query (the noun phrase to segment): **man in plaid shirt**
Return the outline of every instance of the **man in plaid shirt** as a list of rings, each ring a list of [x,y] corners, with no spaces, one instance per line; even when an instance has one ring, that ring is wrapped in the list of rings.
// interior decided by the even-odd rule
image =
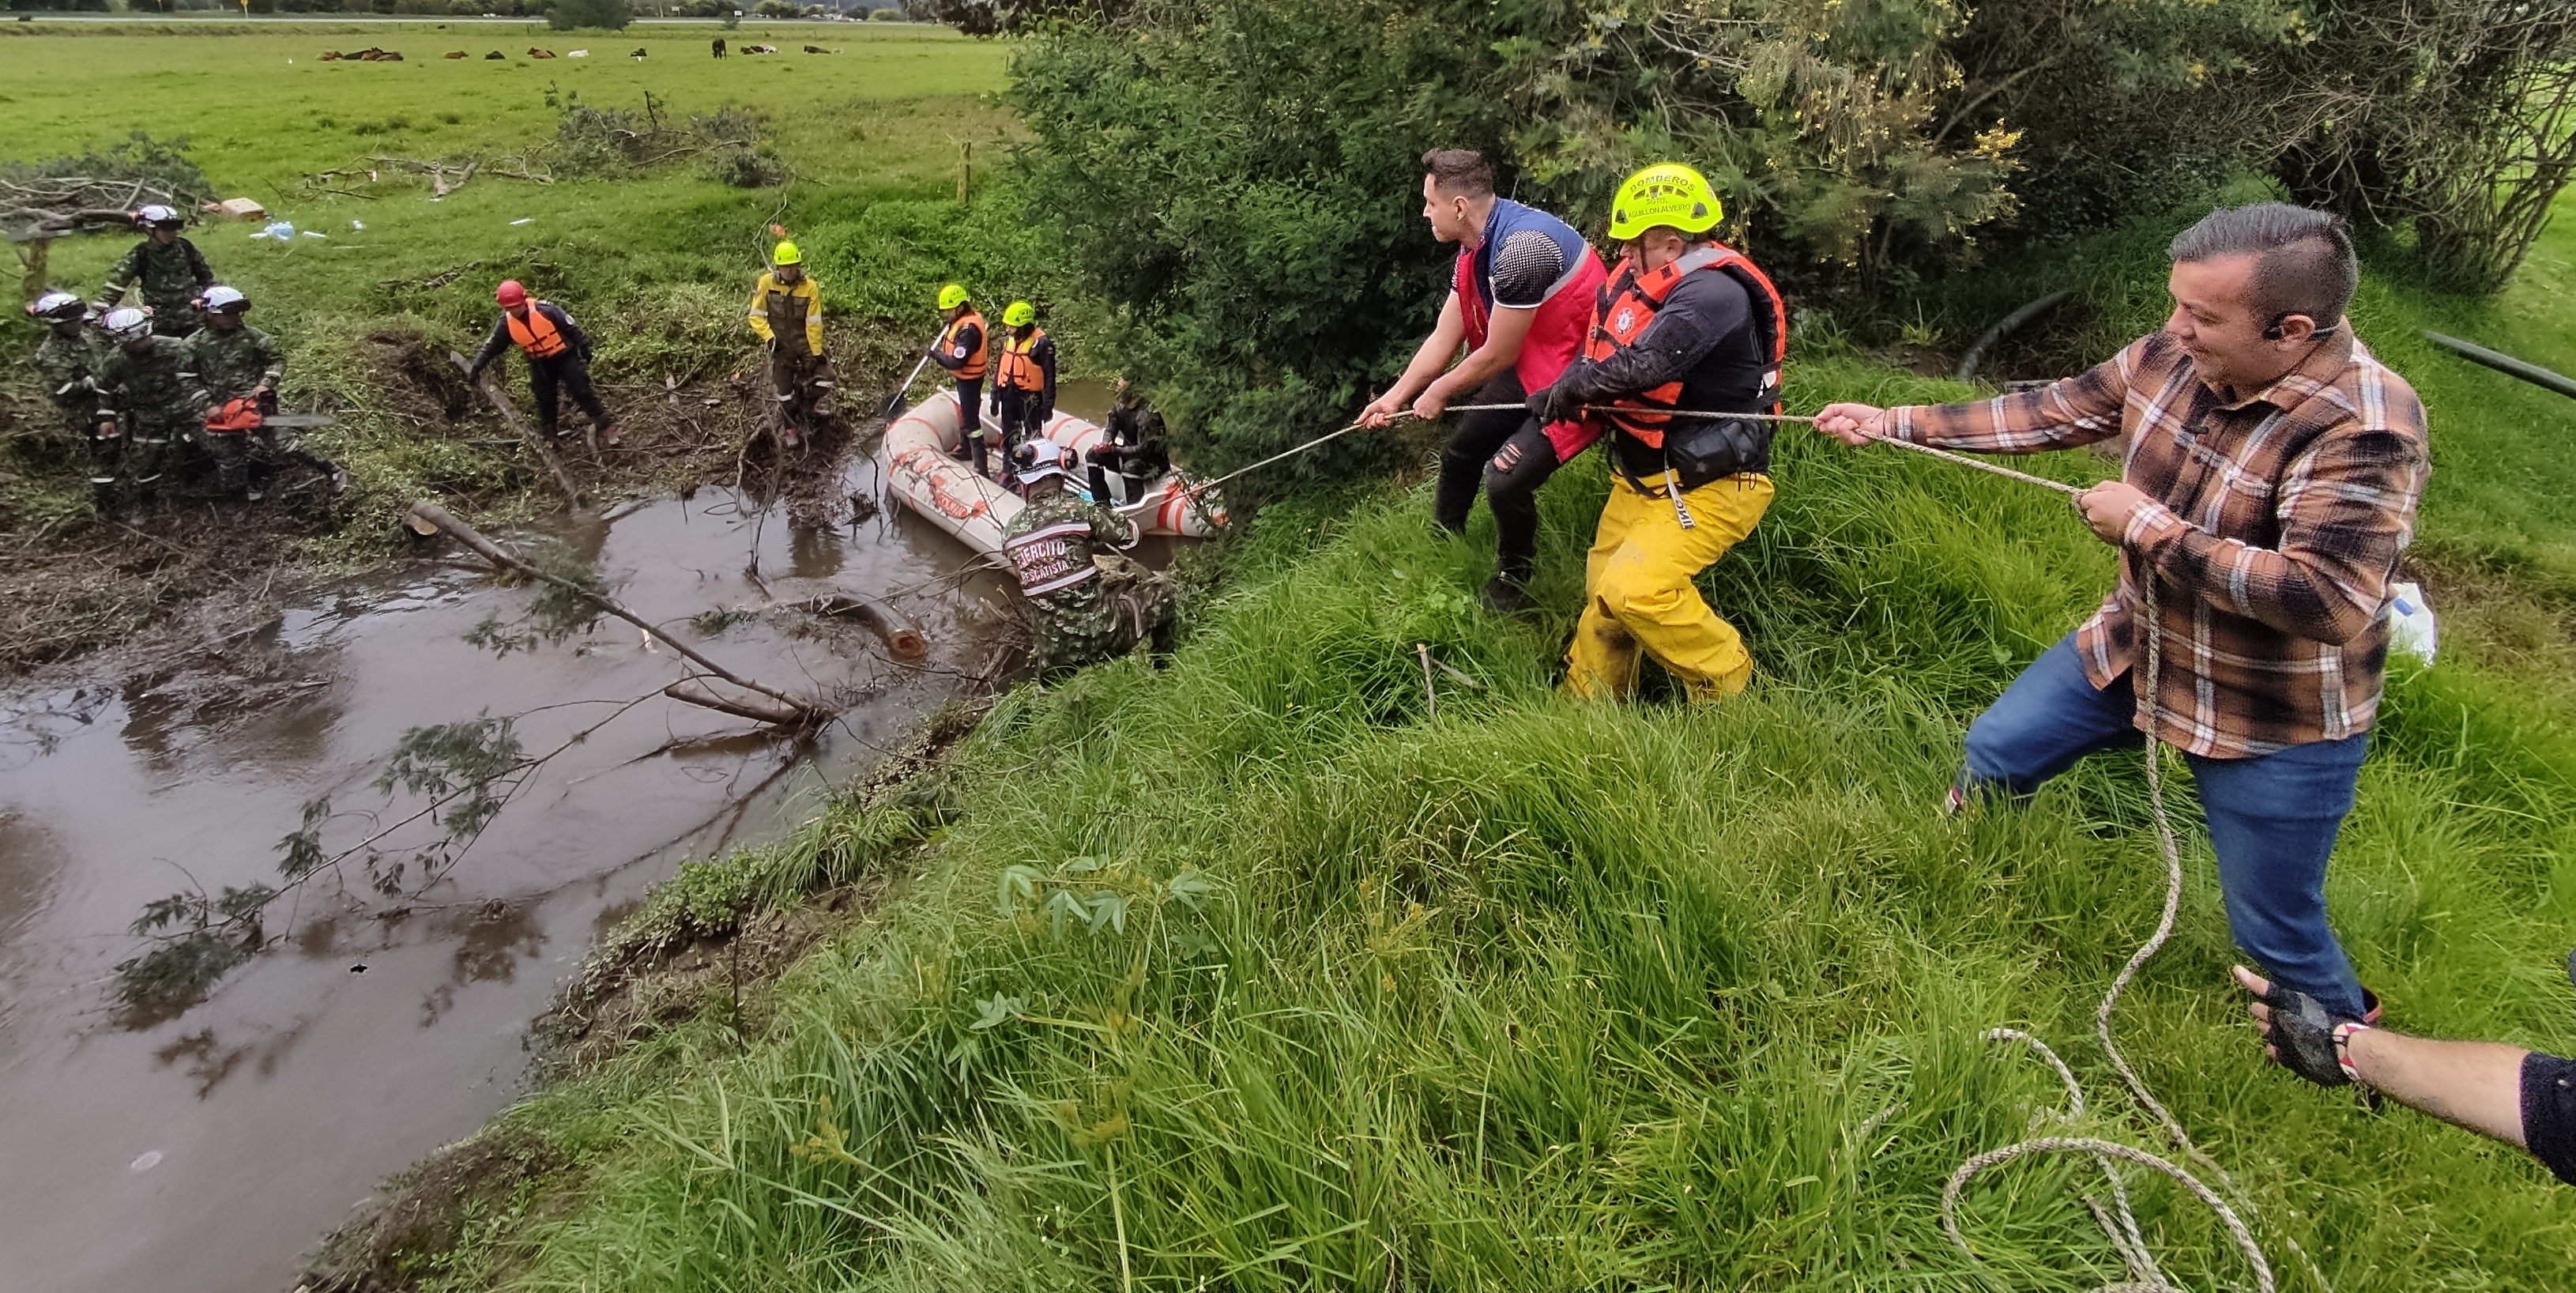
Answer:
[[[2234,939],[2275,981],[2351,1018],[2375,1018],[2376,1000],[2362,988],[2326,920],[2323,876],[2342,819],[2348,812],[2384,681],[2389,578],[2409,538],[2428,469],[2425,417],[2414,391],[2352,336],[2346,314],[2358,267],[2340,218],[2278,202],[2215,211],[2171,243],[2173,312],[2165,326],[2084,375],[1981,403],[1887,409],[1836,403],[1819,414],[1818,430],[1856,447],[1880,436],[1954,449],[2027,454],[2128,436],[2124,472],[2074,500],[2090,529],[2123,551],[2119,584],[2093,617],[2042,655],[1971,728],[1951,804],[1995,794],[2023,797],[2088,753],[2134,745],[2141,730],[2183,750],[2201,792]],[[2141,577],[2155,579],[2162,662],[2155,697],[2135,696],[2132,669],[2143,662]]]

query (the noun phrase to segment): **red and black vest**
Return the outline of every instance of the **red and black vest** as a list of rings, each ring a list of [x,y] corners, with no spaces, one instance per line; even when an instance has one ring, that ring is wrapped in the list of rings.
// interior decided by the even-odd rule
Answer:
[[[1634,256],[1623,256],[1600,289],[1582,358],[1597,363],[1609,358],[1644,334],[1667,298],[1688,273],[1723,272],[1735,277],[1752,299],[1757,345],[1764,364],[1757,400],[1746,409],[1698,410],[1717,412],[1777,412],[1781,368],[1788,334],[1785,304],[1774,283],[1748,256],[1720,244],[1703,242],[1662,268],[1640,274]],[[1610,426],[1652,448],[1662,449],[1666,432],[1676,421],[1664,411],[1680,409],[1685,382],[1678,379],[1619,399],[1619,411],[1605,415]]]

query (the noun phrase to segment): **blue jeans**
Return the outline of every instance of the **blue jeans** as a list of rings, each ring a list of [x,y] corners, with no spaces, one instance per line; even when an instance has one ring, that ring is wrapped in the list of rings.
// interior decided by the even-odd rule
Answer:
[[[2327,921],[2323,878],[2342,821],[2353,806],[2358,773],[2368,745],[2367,731],[2343,739],[2300,744],[2266,755],[2232,760],[2185,755],[2199,789],[2234,941],[2273,981],[2315,997],[2329,1009],[2355,1016],[2363,1014],[2362,988]],[[2036,660],[1969,729],[1959,789],[1968,798],[1998,793],[2024,798],[2084,756],[2101,750],[2141,748],[2131,678],[2126,674],[2098,692],[2088,681],[2070,633]]]

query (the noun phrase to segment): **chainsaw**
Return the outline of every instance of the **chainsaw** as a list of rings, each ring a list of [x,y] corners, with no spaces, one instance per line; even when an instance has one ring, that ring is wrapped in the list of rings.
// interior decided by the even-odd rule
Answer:
[[[228,400],[206,415],[204,426],[209,433],[241,433],[273,428],[307,428],[334,425],[335,415],[325,414],[263,413],[254,397],[237,397]]]

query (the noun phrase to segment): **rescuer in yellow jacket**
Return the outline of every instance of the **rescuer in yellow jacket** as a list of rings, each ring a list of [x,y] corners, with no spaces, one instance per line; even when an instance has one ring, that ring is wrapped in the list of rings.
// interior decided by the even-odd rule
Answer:
[[[776,429],[781,445],[794,448],[819,420],[832,416],[831,396],[835,386],[825,349],[823,318],[818,286],[802,269],[800,248],[792,241],[780,241],[773,250],[771,270],[760,275],[747,311],[747,324],[768,345],[770,378],[779,414]]]

